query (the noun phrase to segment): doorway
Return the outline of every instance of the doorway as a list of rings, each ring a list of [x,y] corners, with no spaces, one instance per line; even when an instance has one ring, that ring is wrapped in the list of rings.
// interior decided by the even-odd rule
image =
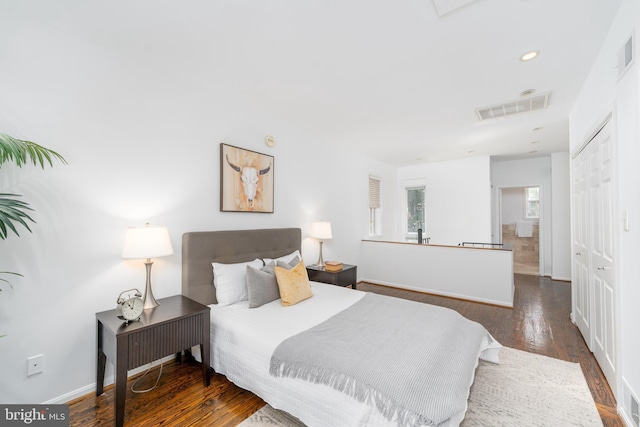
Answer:
[[[529,187],[509,187],[500,189],[501,244],[512,246],[514,263],[514,273],[539,276],[540,272],[540,186],[531,186]]]

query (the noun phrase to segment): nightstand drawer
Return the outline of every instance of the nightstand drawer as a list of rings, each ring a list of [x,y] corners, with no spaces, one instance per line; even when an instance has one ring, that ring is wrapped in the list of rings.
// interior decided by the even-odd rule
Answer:
[[[138,331],[129,335],[128,339],[129,343],[128,347],[129,351],[128,358],[128,369],[132,369],[142,365],[189,348],[200,343],[203,332],[203,314],[194,316],[167,323],[150,328]]]

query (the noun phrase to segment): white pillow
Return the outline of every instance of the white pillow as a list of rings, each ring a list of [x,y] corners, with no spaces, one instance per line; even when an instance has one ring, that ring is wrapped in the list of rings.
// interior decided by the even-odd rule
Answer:
[[[249,266],[259,269],[263,266],[262,260],[257,259],[248,262],[232,264],[212,263],[214,280],[214,285],[216,289],[216,298],[218,302],[218,306],[225,306],[248,299],[246,280],[246,267]]]
[[[298,257],[298,259],[302,259],[301,255],[298,249],[290,254],[282,256],[276,259],[264,258],[263,260],[266,266],[268,263],[273,262],[277,264],[277,261],[281,261],[285,263],[289,263],[296,257]]]

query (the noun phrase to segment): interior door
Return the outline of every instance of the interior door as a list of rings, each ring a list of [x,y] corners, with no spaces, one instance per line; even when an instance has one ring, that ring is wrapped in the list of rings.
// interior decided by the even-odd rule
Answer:
[[[581,332],[588,346],[592,348],[591,313],[590,270],[589,241],[589,208],[588,185],[588,155],[587,150],[583,150],[573,161],[572,166],[573,223],[574,275],[573,279],[574,301],[574,321]]]
[[[609,383],[612,390],[616,390],[615,335],[615,306],[614,302],[615,290],[614,254],[613,231],[613,174],[611,138],[611,126],[609,122],[589,145],[589,164],[590,168],[589,177],[590,187],[589,191],[591,223],[591,275],[593,282],[593,331],[592,350]]]

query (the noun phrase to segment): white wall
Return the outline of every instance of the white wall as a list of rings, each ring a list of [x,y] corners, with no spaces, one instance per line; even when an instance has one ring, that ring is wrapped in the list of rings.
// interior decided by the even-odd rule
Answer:
[[[543,275],[551,275],[552,267],[552,245],[550,221],[551,215],[551,168],[549,156],[530,159],[505,161],[494,161],[491,165],[491,180],[494,193],[494,211],[498,212],[499,207],[497,204],[499,200],[498,193],[501,188],[540,186],[540,193],[541,215],[539,220],[540,234],[540,254],[542,262],[541,271]],[[494,217],[493,226],[493,234],[497,237],[501,229],[498,219]]]
[[[630,393],[640,398],[640,365],[637,358],[640,353],[640,341],[637,336],[640,323],[640,311],[637,307],[640,296],[640,287],[638,283],[640,275],[640,223],[640,172],[638,166],[640,159],[639,143],[640,139],[639,118],[640,78],[637,43],[640,32],[640,3],[636,0],[624,0],[607,38],[574,106],[570,118],[570,140],[571,152],[575,154],[579,147],[584,144],[589,136],[608,114],[613,112],[614,140],[617,155],[615,159],[617,166],[617,196],[614,202],[618,288],[616,305],[618,309],[616,320],[617,334],[619,388],[617,392],[618,408],[631,426]],[[616,67],[618,50],[630,36],[635,31],[634,53],[635,63],[619,81]],[[625,211],[629,214],[630,231],[626,232],[623,227],[622,216]]]
[[[569,152],[565,153],[553,153],[551,156],[551,185],[552,189],[551,200],[552,268],[551,277],[556,280],[560,280],[571,281],[571,210],[570,161]]]
[[[426,183],[425,195],[426,209],[426,230],[423,236],[431,238],[431,243],[454,246],[464,241],[471,242],[491,242],[491,202],[490,179],[490,161],[488,156],[465,159],[416,165],[398,168],[398,205],[401,209],[404,205],[404,195],[402,189],[402,183],[409,180],[424,179]],[[396,240],[404,241],[403,231],[406,227],[399,221]]]
[[[398,234],[397,228],[398,226],[398,218],[399,210],[397,206],[397,169],[388,167],[388,165],[378,164],[370,169],[373,171],[380,170],[382,174],[370,173],[381,179],[380,185],[381,209],[381,216],[382,234],[379,236],[375,236],[375,239],[386,240],[395,239]],[[368,198],[367,205],[368,207]]]
[[[513,260],[513,252],[509,250],[476,248],[454,246],[422,245],[408,243],[369,241],[363,241],[361,266],[363,280],[374,283],[435,294],[509,307],[513,307],[514,287]]]
[[[334,239],[324,244],[324,258],[359,264],[360,240],[368,235],[368,175],[383,178],[383,206],[390,206],[396,201],[396,170],[315,136],[313,132],[272,118],[268,110],[252,104],[251,99],[238,99],[218,76],[198,76],[195,68],[145,63],[127,52],[115,52],[68,36],[4,11],[0,16],[0,55],[5,65],[0,70],[0,131],[34,141],[61,152],[70,163],[42,171],[32,167],[19,170],[6,164],[0,172],[0,191],[22,193],[35,210],[33,234],[20,230],[21,237],[11,236],[0,244],[0,271],[19,271],[25,277],[12,279],[14,289],[0,283],[0,336],[0,375],[0,403],[36,403],[65,400],[91,391],[95,383],[95,312],[114,308],[116,298],[123,289],[144,287],[145,273],[143,262],[122,260],[120,256],[126,228],[148,222],[169,227],[175,254],[155,261],[152,281],[157,299],[181,293],[181,236],[186,231],[278,227],[301,227],[303,231],[303,257],[311,263],[318,257],[318,243],[307,238],[310,223],[321,218],[332,222]],[[275,156],[275,214],[219,212],[219,143],[223,142]],[[26,359],[44,353],[44,374],[26,377]],[[384,208],[383,233],[395,234],[395,211]],[[274,135],[278,144],[272,150],[263,143],[266,134]]]

